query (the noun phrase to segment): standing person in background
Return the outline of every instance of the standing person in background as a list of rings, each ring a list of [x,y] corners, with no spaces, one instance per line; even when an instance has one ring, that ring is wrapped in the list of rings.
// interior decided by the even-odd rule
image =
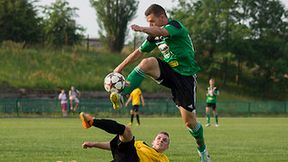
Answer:
[[[136,32],[141,32],[148,35],[147,39],[143,42],[141,46],[126,57],[113,71],[120,73],[129,65],[132,64],[141,59],[140,63],[134,68],[127,78],[128,84],[121,93],[113,92],[110,95],[110,100],[114,109],[117,109],[123,106],[123,97],[132,92],[135,88],[139,87],[146,76],[150,77],[158,83],[170,89],[173,97],[173,100],[180,113],[187,130],[196,141],[198,153],[200,156],[201,162],[210,162],[210,157],[204,139],[204,130],[201,123],[197,121],[196,110],[196,74],[201,70],[195,59],[195,52],[189,32],[181,22],[168,18],[165,9],[161,6],[157,4],[153,4],[145,10],[145,15],[149,26],[145,27],[134,24],[130,28]],[[153,57],[143,58],[144,53],[148,53],[157,47],[163,56],[162,58]]]
[[[80,97],[80,93],[77,89],[76,90],[74,86],[71,86],[71,90],[69,92],[70,105],[70,109],[73,113],[76,112],[77,109],[79,105],[79,100],[78,98]],[[73,108],[73,101],[75,102],[75,106]]]
[[[143,108],[145,105],[145,103],[144,98],[140,89],[141,88],[137,88],[135,89],[134,89],[130,95],[130,96],[125,105],[127,107],[130,101],[132,101],[132,109],[130,111],[131,119],[129,125],[132,125],[133,123],[134,116],[136,116],[138,126],[139,125],[140,125],[139,113],[140,101],[141,99],[142,105]]]
[[[60,95],[59,93],[58,99],[60,100],[62,115],[63,113],[63,117],[67,117],[68,116],[67,107],[67,97],[64,89],[62,89]]]
[[[209,127],[211,125],[210,122],[210,108],[212,108],[214,117],[215,117],[215,126],[217,127],[219,126],[218,121],[218,114],[216,108],[217,95],[219,95],[219,91],[215,85],[215,80],[211,78],[209,81],[209,87],[207,88],[206,99],[206,112],[207,122],[206,127]]]

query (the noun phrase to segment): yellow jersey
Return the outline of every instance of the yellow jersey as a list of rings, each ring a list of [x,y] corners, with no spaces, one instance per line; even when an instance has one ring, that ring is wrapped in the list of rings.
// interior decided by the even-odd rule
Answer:
[[[140,105],[140,101],[142,93],[140,89],[141,88],[138,88],[134,89],[130,95],[132,99],[132,103],[133,107],[135,105]]]
[[[169,162],[169,160],[167,156],[165,154],[157,152],[157,151],[150,147],[142,141],[135,141],[134,145],[136,149],[138,157],[140,162]]]

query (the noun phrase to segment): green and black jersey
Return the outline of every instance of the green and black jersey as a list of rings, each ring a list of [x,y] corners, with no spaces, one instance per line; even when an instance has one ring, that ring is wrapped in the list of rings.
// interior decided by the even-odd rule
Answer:
[[[193,45],[187,29],[179,22],[178,21],[169,19],[167,24],[161,28],[165,28],[168,32],[170,36],[166,36],[154,37],[148,36],[147,40],[145,40],[139,49],[142,52],[151,52],[155,47],[159,47],[158,48],[162,54],[164,59],[163,60],[169,64],[171,68],[177,72],[178,73],[185,76],[190,76],[196,74],[199,70],[200,72],[200,68],[197,64],[195,58],[195,54]]]
[[[217,87],[210,87],[210,85],[207,89],[206,98],[206,103],[216,103],[217,95],[219,95],[219,89],[218,91]]]

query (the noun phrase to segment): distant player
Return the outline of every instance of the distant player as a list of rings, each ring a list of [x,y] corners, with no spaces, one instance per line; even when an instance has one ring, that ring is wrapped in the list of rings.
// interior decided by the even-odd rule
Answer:
[[[215,126],[217,127],[219,126],[218,121],[218,114],[216,108],[217,95],[219,95],[219,91],[215,85],[215,81],[214,79],[210,79],[209,82],[209,87],[207,88],[206,99],[206,112],[207,122],[206,127],[209,127],[211,125],[210,122],[210,109],[211,107],[213,111],[213,115],[215,116]]]
[[[85,142],[81,145],[84,149],[89,148],[97,148],[107,150],[111,150],[113,158],[112,162],[169,162],[168,157],[164,153],[169,147],[170,140],[168,132],[162,132],[158,133],[152,143],[152,148],[143,141],[135,141],[135,137],[134,137],[130,128],[124,125],[117,123],[116,121],[104,119],[97,119],[88,114],[81,112],[80,117],[82,124],[84,128],[89,128],[92,126],[99,128],[111,134],[117,135],[109,142]]]
[[[79,105],[79,100],[78,98],[80,97],[80,93],[77,89],[76,90],[74,86],[71,86],[71,90],[69,92],[70,108],[70,109],[72,112],[76,112],[77,109]],[[75,106],[73,108],[73,102],[75,102]]]
[[[134,116],[136,116],[138,126],[139,125],[140,125],[139,113],[140,101],[141,99],[142,105],[143,108],[145,105],[145,103],[144,98],[140,89],[141,88],[137,88],[135,89],[134,89],[130,95],[130,96],[125,105],[127,107],[130,101],[132,101],[132,108],[130,112],[131,118],[129,125],[132,125],[133,123]]]
[[[129,86],[125,87],[121,94],[114,92],[110,93],[110,99],[115,110],[116,109],[123,106],[123,97],[132,92],[135,88],[139,87],[146,76],[153,79],[158,83],[170,89],[173,97],[173,100],[180,113],[188,132],[192,135],[197,144],[197,149],[201,159],[201,162],[210,162],[210,157],[205,142],[203,132],[203,128],[200,122],[197,121],[196,110],[196,74],[201,70],[195,59],[195,52],[189,32],[181,22],[168,18],[165,10],[161,5],[153,4],[145,10],[146,19],[149,25],[148,27],[140,26],[135,24],[131,26],[131,29],[137,32],[145,33],[147,34],[147,38],[138,49],[135,50],[124,59],[113,71],[120,73],[129,65],[141,59],[141,61],[130,73],[127,78]],[[152,57],[143,58],[143,54],[151,52],[156,47],[163,57]]]
[[[63,117],[67,117],[68,116],[67,109],[67,97],[64,89],[62,89],[60,95],[59,93],[58,99],[60,100],[62,115],[63,113]]]

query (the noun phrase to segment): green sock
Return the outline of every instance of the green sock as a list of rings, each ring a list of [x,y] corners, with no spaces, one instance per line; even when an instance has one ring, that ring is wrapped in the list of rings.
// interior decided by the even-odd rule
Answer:
[[[197,145],[197,149],[201,152],[203,152],[206,148],[205,141],[204,143],[203,129],[202,125],[199,123],[198,122],[196,128],[193,129],[193,130],[189,128],[187,128],[190,133],[195,139],[198,146]]]
[[[208,113],[206,114],[207,118],[207,124],[210,124],[210,113]]]
[[[218,114],[216,112],[215,117],[216,124],[218,124]]]
[[[127,80],[129,83],[130,84],[126,87],[124,89],[122,92],[123,97],[124,96],[131,93],[134,89],[139,87],[144,79],[145,78],[145,74],[138,66],[136,67],[135,67],[129,75],[128,74]]]

